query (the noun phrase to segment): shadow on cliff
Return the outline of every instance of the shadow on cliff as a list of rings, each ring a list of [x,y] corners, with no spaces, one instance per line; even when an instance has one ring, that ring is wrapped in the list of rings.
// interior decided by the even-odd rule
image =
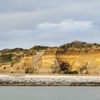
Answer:
[[[76,71],[71,71],[71,67],[69,63],[62,63],[60,66],[60,72],[63,72],[63,74],[78,74],[78,72]]]

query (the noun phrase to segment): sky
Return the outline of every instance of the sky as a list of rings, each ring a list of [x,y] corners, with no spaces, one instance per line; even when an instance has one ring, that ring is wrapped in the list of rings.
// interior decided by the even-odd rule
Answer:
[[[49,46],[59,46],[63,44],[71,42],[76,40],[91,43],[100,43],[100,0],[0,0],[0,49],[10,48],[14,48],[19,47],[28,49],[36,45]]]

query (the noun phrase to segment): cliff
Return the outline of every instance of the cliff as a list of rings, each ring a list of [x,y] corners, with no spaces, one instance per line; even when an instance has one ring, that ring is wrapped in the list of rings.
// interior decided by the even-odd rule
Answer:
[[[27,73],[44,74],[58,73],[61,74],[100,74],[100,44],[94,43],[94,44],[83,42],[78,41],[74,41],[74,42],[62,45],[59,47],[38,46],[35,46],[29,49],[18,48],[12,49],[5,49],[0,51],[0,73]]]

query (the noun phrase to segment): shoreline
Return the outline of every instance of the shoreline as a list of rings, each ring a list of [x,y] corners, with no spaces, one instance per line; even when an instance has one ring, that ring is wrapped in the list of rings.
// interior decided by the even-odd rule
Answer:
[[[80,75],[82,76],[78,75],[36,75],[20,74],[21,75],[14,74],[16,75],[8,74],[10,75],[4,74],[0,74],[0,86],[100,86],[100,76],[98,75],[93,76],[91,75],[85,76],[87,75]]]

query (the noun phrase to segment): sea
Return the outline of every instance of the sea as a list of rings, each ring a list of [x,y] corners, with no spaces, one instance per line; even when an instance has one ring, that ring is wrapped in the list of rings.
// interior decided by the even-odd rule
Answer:
[[[98,87],[78,86],[1,86],[0,89],[0,100],[100,100],[100,87],[96,86]]]

